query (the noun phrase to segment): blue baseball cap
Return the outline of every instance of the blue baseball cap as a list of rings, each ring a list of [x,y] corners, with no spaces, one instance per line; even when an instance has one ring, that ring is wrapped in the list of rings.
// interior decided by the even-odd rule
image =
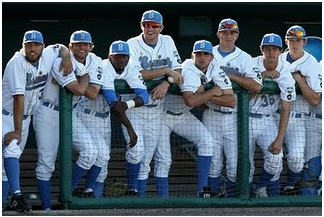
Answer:
[[[24,35],[23,42],[23,44],[29,43],[33,43],[31,42],[37,43],[44,44],[44,42],[43,38],[42,33],[38,32],[40,31],[33,30],[29,30],[31,31],[27,31]]]
[[[204,52],[208,53],[213,54],[213,47],[211,43],[211,42],[204,40],[199,40],[194,43],[193,50],[194,54],[196,52]]]
[[[233,31],[239,33],[239,29],[238,25],[236,21],[230,18],[226,18],[228,19],[223,19],[219,24],[218,29],[219,33],[221,31]]]
[[[110,46],[109,51],[109,55],[121,54],[122,55],[130,55],[129,47],[128,43],[124,42],[125,41],[117,40],[119,41],[114,41]]]
[[[276,34],[272,33],[268,33],[270,34],[265,34],[262,39],[260,46],[264,46],[267,45],[272,46],[276,46],[282,49],[282,40],[280,36]]]
[[[77,30],[79,31],[75,31],[71,36],[70,39],[70,43],[87,43],[92,44],[92,38],[89,32],[82,30]]]
[[[157,23],[161,25],[163,24],[163,20],[162,15],[157,11],[153,10],[149,10],[144,12],[141,19],[141,23],[148,22],[153,22]]]
[[[291,27],[287,30],[285,38],[286,39],[299,38],[306,39],[306,32],[303,27],[296,25],[295,25]]]

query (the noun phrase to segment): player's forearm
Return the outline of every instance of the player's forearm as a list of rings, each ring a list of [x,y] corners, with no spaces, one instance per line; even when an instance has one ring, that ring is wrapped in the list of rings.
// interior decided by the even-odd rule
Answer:
[[[143,70],[139,72],[141,73],[144,80],[149,80],[164,76],[165,75],[167,75],[167,69],[165,68],[161,68],[163,69],[147,70]]]
[[[128,129],[133,129],[133,127],[131,123],[125,113],[126,112],[122,112],[116,109],[116,107],[114,107],[110,109],[111,113]]]
[[[184,92],[183,94],[184,100],[186,105],[190,107],[198,107],[200,106],[206,102],[213,96],[213,92],[210,90],[203,92],[194,94],[192,93],[188,93]]]
[[[84,95],[85,96],[91,100],[97,99],[96,98],[100,90],[100,88],[98,86],[89,84],[87,89]]]
[[[61,44],[60,45],[61,47],[59,51],[59,55],[62,59],[69,58],[70,58],[70,54],[69,50],[65,45]]]
[[[317,106],[319,103],[321,97],[320,93],[317,93],[310,88],[307,84],[305,80],[306,79],[301,78],[297,79],[295,78],[296,81],[300,90],[301,90],[303,96],[309,104],[313,106]]]
[[[16,95],[14,96],[13,105],[13,111],[14,127],[14,131],[21,134],[22,130],[22,124],[24,109],[24,95]]]
[[[236,106],[236,100],[234,95],[232,94],[224,94],[226,95],[218,96],[213,96],[209,101],[217,105],[219,105],[225,107],[235,108]]]
[[[261,91],[262,87],[261,85],[251,78],[247,78],[236,75],[229,75],[230,79],[238,84],[245,89],[254,93],[257,93]]]
[[[290,112],[290,107],[291,103],[286,101],[281,101],[281,110],[280,114],[279,127],[277,136],[277,140],[279,140],[283,142],[284,138],[287,128],[289,120]]]

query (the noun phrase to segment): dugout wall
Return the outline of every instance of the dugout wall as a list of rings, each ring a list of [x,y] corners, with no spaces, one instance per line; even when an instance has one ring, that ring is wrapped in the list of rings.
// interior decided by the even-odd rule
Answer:
[[[282,196],[262,198],[251,197],[249,191],[249,173],[250,169],[249,156],[248,140],[249,134],[249,117],[248,113],[249,109],[249,93],[235,84],[234,90],[238,95],[238,129],[240,129],[238,133],[238,170],[237,179],[239,194],[238,198],[197,198],[197,196],[189,196],[185,195],[181,196],[166,198],[159,198],[152,196],[143,198],[119,196],[115,197],[91,198],[83,198],[73,197],[71,189],[72,165],[72,118],[71,93],[65,89],[61,89],[60,94],[60,126],[63,126],[60,130],[60,199],[64,209],[73,209],[116,208],[176,208],[230,207],[282,207],[289,206],[320,207],[322,204],[322,196],[316,196],[307,197],[299,196]],[[264,86],[261,92],[266,93],[279,93],[279,89],[275,83],[271,82],[264,82]],[[129,90],[126,83],[122,82],[116,82],[116,91],[119,93],[127,93]],[[174,84],[170,90],[170,94],[181,94]],[[148,82],[148,89],[152,90],[157,82]],[[205,88],[210,88],[211,86],[206,85]]]

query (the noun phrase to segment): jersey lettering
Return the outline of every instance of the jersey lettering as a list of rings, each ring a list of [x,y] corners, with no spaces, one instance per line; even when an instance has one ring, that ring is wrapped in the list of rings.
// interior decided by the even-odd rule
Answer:
[[[145,70],[159,69],[162,68],[170,68],[172,67],[172,63],[169,57],[168,57],[165,59],[160,59],[161,58],[160,54],[158,57],[159,59],[154,60],[149,60],[148,56],[140,56],[139,59],[140,64],[141,62],[141,67]]]
[[[237,67],[224,66],[220,66],[220,67],[226,74],[227,75],[235,74],[237,75],[241,74],[239,72],[239,68]]]
[[[25,86],[26,91],[28,91],[39,88],[40,87],[44,86],[48,77],[48,74],[46,74],[39,76],[33,77],[33,74],[31,73],[27,73],[26,76],[26,88]]]

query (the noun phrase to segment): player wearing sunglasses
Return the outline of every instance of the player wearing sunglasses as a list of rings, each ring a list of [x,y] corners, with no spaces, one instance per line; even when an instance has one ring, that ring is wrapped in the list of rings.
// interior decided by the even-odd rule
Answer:
[[[318,127],[315,123],[321,123],[322,118],[321,113],[322,71],[321,67],[315,58],[303,49],[307,42],[306,33],[303,27],[296,25],[289,28],[286,33],[285,42],[288,47],[288,51],[284,53],[280,56],[280,60],[290,71],[300,90],[303,95],[297,95],[296,100],[291,106],[290,117],[287,130],[285,137],[285,142],[287,149],[287,161],[288,167],[287,176],[287,181],[283,190],[282,194],[289,195],[299,194],[296,183],[303,169],[301,192],[304,195],[317,195],[317,181],[321,171],[321,139],[317,139],[311,132],[316,131]],[[310,134],[313,138],[309,139]]]
[[[237,107],[233,108],[225,107],[219,105],[215,105],[216,107],[209,111],[208,119],[203,117],[203,122],[212,134],[214,141],[214,151],[209,177],[209,186],[213,194],[218,196],[221,191],[223,162],[223,155],[226,154],[226,168],[227,172],[226,181],[226,197],[233,197],[237,196],[236,187],[237,162],[238,154],[237,143],[238,145],[237,130]],[[240,31],[237,22],[234,20],[229,18],[227,19],[223,19],[219,24],[216,35],[219,39],[219,45],[213,47],[213,52],[214,58],[220,65],[220,67],[230,79],[249,91],[256,93],[260,91],[262,87],[262,80],[260,71],[256,64],[252,63],[252,57],[248,54],[236,46],[235,43],[239,36]]]

